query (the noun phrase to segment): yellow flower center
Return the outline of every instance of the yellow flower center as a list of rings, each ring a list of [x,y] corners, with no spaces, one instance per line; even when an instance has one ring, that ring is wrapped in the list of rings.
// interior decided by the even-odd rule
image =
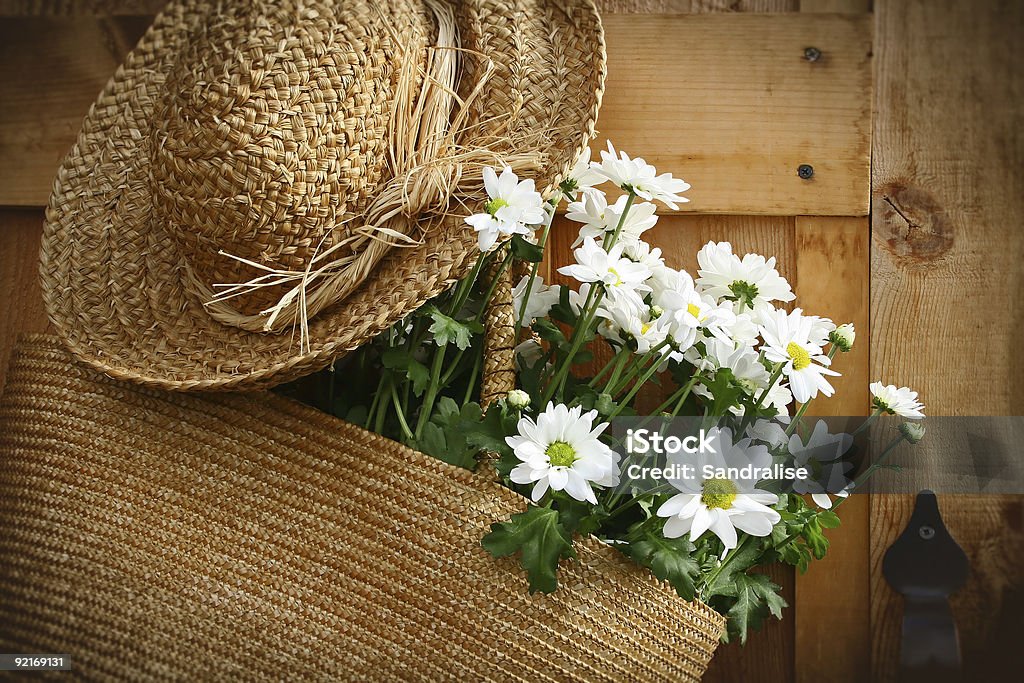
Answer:
[[[689,314],[690,314],[699,321],[700,319],[700,308],[696,305],[690,302],[687,306],[687,310]]]
[[[647,334],[647,333],[651,327],[651,323],[642,323],[641,328],[641,334],[643,335]]]
[[[619,286],[623,284],[623,280],[614,267],[609,267],[609,272],[615,276],[616,280],[612,286]]]
[[[730,509],[737,496],[738,490],[735,485],[731,480],[722,478],[712,478],[704,481],[702,487],[701,501],[709,508]]]
[[[799,371],[807,367],[811,364],[811,358],[809,352],[795,342],[790,342],[785,349],[792,360],[793,369]]]
[[[499,209],[510,205],[507,201],[501,198],[494,198],[487,202],[485,206],[485,211],[492,216],[495,216]]]
[[[568,443],[561,441],[555,441],[548,445],[545,452],[549,459],[549,464],[554,467],[568,467],[572,465],[577,458],[575,449]]]

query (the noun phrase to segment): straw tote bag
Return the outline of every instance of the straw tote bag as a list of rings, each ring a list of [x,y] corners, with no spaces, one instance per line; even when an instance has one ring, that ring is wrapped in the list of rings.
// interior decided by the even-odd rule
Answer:
[[[491,473],[458,469],[326,414],[272,394],[181,394],[115,381],[77,363],[53,337],[24,337],[13,356],[0,413],[0,651],[66,653],[81,678],[433,680],[609,681],[698,680],[710,662],[724,625],[723,617],[703,604],[684,602],[667,586],[596,538],[577,541],[578,559],[562,566],[557,593],[531,595],[515,559],[494,560],[479,544],[491,523],[525,507],[526,500],[495,482]],[[492,396],[509,382],[511,353],[493,332],[509,323],[498,315],[488,324],[489,388]]]

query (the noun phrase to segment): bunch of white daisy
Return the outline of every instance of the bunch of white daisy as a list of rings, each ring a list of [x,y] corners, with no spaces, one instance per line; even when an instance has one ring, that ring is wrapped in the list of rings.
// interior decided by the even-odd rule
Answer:
[[[659,205],[676,211],[689,184],[609,145],[596,161],[584,155],[554,193],[543,198],[531,178],[522,179],[509,167],[482,170],[487,199],[481,212],[464,219],[475,230],[481,254],[469,277],[382,337],[384,347],[363,366],[381,365],[384,371],[363,423],[453,464],[471,466],[480,447],[497,453],[501,481],[530,500],[525,511],[493,526],[483,546],[498,556],[519,551],[533,589],[553,590],[559,559],[571,555],[574,536],[594,533],[668,581],[687,599],[703,598],[744,628],[782,605],[771,582],[746,570],[778,559],[802,567],[828,550],[823,530],[839,524],[834,511],[871,470],[854,479],[845,456],[854,436],[829,433],[823,422],[804,429],[802,418],[812,401],[835,394],[835,356],[853,349],[856,329],[794,306],[796,295],[776,259],[711,240],[698,251],[696,273],[686,272],[645,239],[658,222]],[[615,417],[646,414],[655,419],[692,415],[708,426],[709,450],[684,464],[710,468],[711,474],[667,478],[663,486],[641,487],[625,473],[638,460],[608,429]],[[486,412],[470,400],[479,387],[484,360],[483,320],[500,275],[518,273],[513,281],[516,387]],[[555,212],[564,200],[567,220],[577,226],[570,263],[552,263],[548,283],[539,273]],[[884,414],[919,420],[924,408],[911,389],[875,383],[870,386],[874,419]],[[916,444],[924,435],[917,422],[901,426],[899,440]],[[783,464],[796,472],[785,485],[763,473]],[[600,187],[608,183],[616,188],[613,202]],[[659,392],[644,391],[657,382]]]

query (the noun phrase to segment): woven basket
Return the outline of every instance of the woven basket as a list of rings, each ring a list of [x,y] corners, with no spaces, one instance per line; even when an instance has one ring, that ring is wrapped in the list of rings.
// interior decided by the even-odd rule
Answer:
[[[68,653],[78,675],[87,678],[434,680],[698,680],[717,646],[724,619],[705,605],[688,603],[608,546],[592,538],[578,542],[578,560],[562,566],[557,593],[530,596],[523,573],[512,559],[494,560],[479,544],[490,523],[523,508],[525,500],[483,475],[457,469],[303,405],[270,394],[186,396],[114,381],[76,363],[53,337],[24,338],[13,358],[0,412],[0,651]]]

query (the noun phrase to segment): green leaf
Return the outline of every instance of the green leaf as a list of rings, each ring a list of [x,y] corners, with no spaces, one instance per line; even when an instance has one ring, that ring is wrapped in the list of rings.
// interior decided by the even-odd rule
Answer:
[[[704,596],[709,599],[717,595],[732,595],[732,587],[736,576],[744,574],[748,569],[758,564],[762,554],[762,550],[759,543],[760,539],[750,537],[727,557],[719,572],[707,587]]]
[[[817,518],[820,524],[824,528],[831,529],[838,528],[841,523],[839,516],[834,512],[830,510],[824,510],[818,513]]]
[[[359,426],[365,426],[366,419],[368,415],[368,410],[366,406],[362,405],[357,405],[350,408],[347,412],[344,418],[346,421]]]
[[[823,559],[827,552],[829,546],[829,542],[822,532],[820,524],[816,518],[811,518],[804,526],[801,534],[816,559]]]
[[[572,308],[570,304],[570,287],[562,286],[559,291],[559,301],[550,309],[549,316],[556,321],[562,322],[573,328],[578,322],[578,316]]]
[[[595,506],[587,502],[578,501],[563,492],[552,492],[557,504],[559,519],[566,532],[570,535],[588,535],[597,531],[608,515],[608,511],[600,504]]]
[[[429,314],[434,321],[428,329],[434,336],[434,341],[439,346],[444,346],[453,342],[459,350],[470,348],[471,326],[458,322],[435,308]]]
[[[704,385],[714,398],[710,410],[710,415],[725,415],[729,408],[739,404],[740,397],[744,395],[743,389],[734,382],[735,378],[731,370],[727,368],[722,368],[717,371],[712,379],[704,379]]]
[[[568,343],[561,329],[555,324],[549,320],[541,318],[534,321],[533,328],[542,339],[556,346],[562,346]]]
[[[466,439],[467,443],[479,449],[497,453],[501,455],[511,455],[512,451],[505,441],[506,435],[515,433],[514,429],[510,430],[500,409],[489,410],[485,415],[480,415],[479,408],[476,404],[470,404],[476,407],[476,415],[472,418],[467,415],[465,419],[460,420],[459,429]]]
[[[659,580],[667,580],[684,600],[693,600],[696,594],[695,580],[700,574],[700,565],[691,555],[695,545],[683,538],[667,539],[658,530],[650,530],[641,538],[630,543],[625,553],[638,563],[651,569]]]
[[[381,361],[384,367],[404,374],[412,383],[412,389],[415,396],[421,396],[429,383],[430,378],[428,368],[415,359],[409,351],[403,348],[388,348],[381,356]]]
[[[443,429],[430,421],[424,425],[419,439],[417,443],[418,449],[427,454],[447,462],[449,457],[449,452]]]
[[[534,244],[528,241],[521,236],[517,234],[512,236],[510,243],[510,247],[513,254],[519,259],[533,263],[539,263],[543,258],[543,250],[538,244]]]
[[[461,407],[450,397],[440,397],[430,421],[424,426],[419,445],[424,452],[451,464],[468,469],[473,469],[476,465],[476,456],[480,449],[468,440],[465,432],[468,425],[474,425],[481,420],[481,411],[477,403],[469,403]]]
[[[520,564],[527,572],[531,594],[538,591],[548,593],[557,589],[557,567],[559,559],[575,557],[570,536],[560,524],[558,512],[553,509],[530,505],[525,512],[513,515],[508,522],[491,524],[491,531],[481,541],[483,547],[496,558],[520,553]]]
[[[734,577],[733,590],[735,594],[735,601],[727,612],[730,635],[739,638],[741,643],[745,643],[750,629],[759,630],[765,619],[770,615],[781,620],[782,610],[788,605],[777,592],[782,589],[770,581],[769,577],[763,574],[754,573],[752,574],[739,574]]]

